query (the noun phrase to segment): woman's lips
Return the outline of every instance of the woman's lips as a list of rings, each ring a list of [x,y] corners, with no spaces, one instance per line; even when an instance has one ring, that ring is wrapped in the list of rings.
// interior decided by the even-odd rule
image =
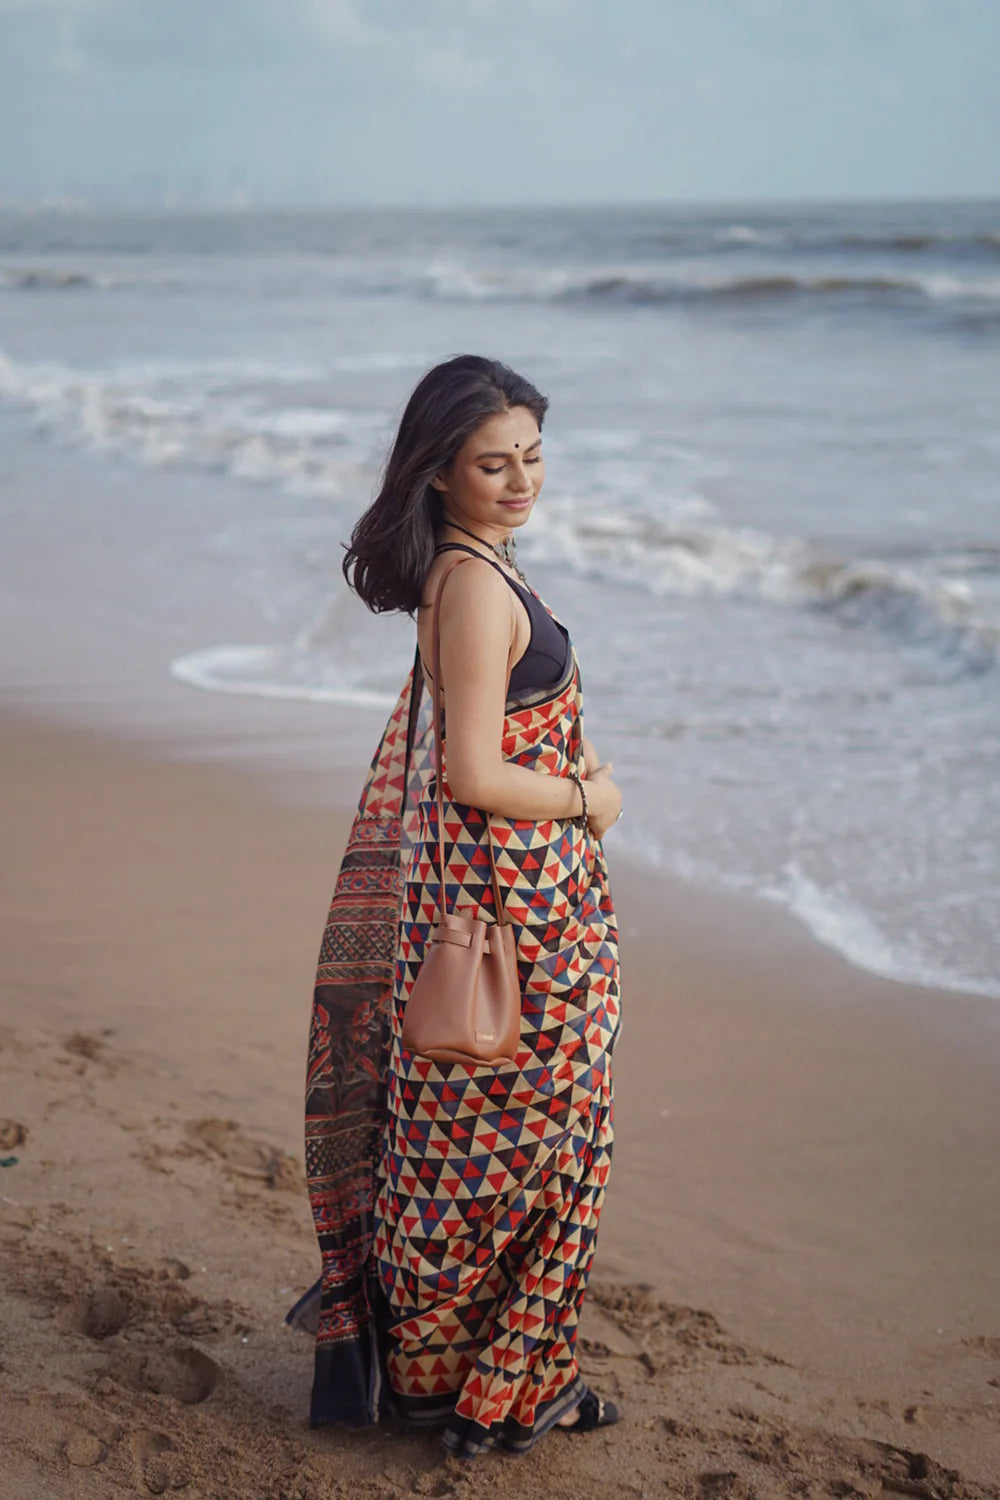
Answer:
[[[519,499],[514,499],[500,502],[501,504],[510,508],[521,509],[527,508],[532,503],[535,497],[533,495]]]

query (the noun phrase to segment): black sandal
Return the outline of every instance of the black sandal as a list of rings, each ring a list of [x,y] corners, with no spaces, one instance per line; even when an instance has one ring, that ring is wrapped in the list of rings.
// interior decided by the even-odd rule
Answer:
[[[576,1407],[577,1419],[572,1424],[560,1423],[555,1424],[563,1431],[570,1433],[588,1432],[602,1426],[612,1425],[620,1421],[620,1414],[615,1404],[602,1398],[588,1388]]]

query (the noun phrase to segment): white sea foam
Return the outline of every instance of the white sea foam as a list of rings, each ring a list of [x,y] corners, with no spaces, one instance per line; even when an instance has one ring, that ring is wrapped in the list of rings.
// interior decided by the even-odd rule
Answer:
[[[842,893],[821,889],[793,860],[785,866],[780,882],[757,887],[756,894],[785,907],[822,942],[841,954],[857,967],[882,977],[916,985],[955,989],[1000,999],[1000,985],[994,980],[964,975],[956,987],[956,975],[935,967],[924,955],[916,953],[898,939],[890,939],[858,903]]]
[[[755,529],[726,527],[697,509],[697,497],[690,497],[689,521],[680,520],[683,496],[674,507],[678,519],[670,523],[633,512],[588,517],[571,497],[538,513],[535,542],[542,557],[559,558],[577,571],[640,584],[655,593],[687,595],[707,594],[763,600],[773,604],[824,609],[845,623],[869,625],[897,636],[903,644],[930,647],[958,661],[963,671],[984,672],[1000,665],[1000,607],[978,583],[978,573],[1000,573],[1000,552],[988,559],[982,548],[972,577],[925,579],[912,570],[875,559],[844,559],[822,554],[802,538],[775,537]]]
[[[861,298],[873,305],[908,298],[943,303],[1000,303],[1000,277],[961,269],[872,273],[839,266],[824,272],[785,268],[778,262],[759,270],[723,271],[632,260],[585,265],[471,261],[439,256],[430,260],[399,258],[380,271],[348,259],[309,263],[308,274],[319,295],[418,296],[444,301],[617,302],[645,305],[753,304]],[[32,266],[0,265],[0,291],[11,293],[50,293],[139,291],[144,294],[204,290],[208,274],[188,266],[181,272],[155,268],[96,269],[43,263]],[[738,224],[715,233],[718,245],[773,250],[780,242],[769,232]],[[358,368],[405,368],[413,361],[395,354],[357,363]],[[262,263],[256,270],[256,293],[262,293],[282,273]],[[226,286],[212,286],[215,294],[241,295],[241,283],[234,279]]]
[[[778,269],[733,275],[707,270],[683,271],[633,263],[581,268],[524,266],[512,269],[438,262],[412,288],[429,297],[452,301],[583,301],[685,306],[704,304],[761,306],[796,301],[816,303],[853,298],[875,305],[918,299],[971,304],[1000,302],[1000,278],[993,276],[964,276],[953,273],[867,274],[838,270],[816,275]]]
[[[330,677],[332,662],[308,662],[288,648],[245,644],[221,644],[178,657],[171,663],[170,672],[175,679],[206,691],[253,697],[341,704],[389,711],[396,700],[393,693],[374,690],[359,684],[316,679]]]
[[[317,371],[285,370],[254,362],[199,366],[175,364],[125,366],[108,371],[82,370],[53,362],[28,364],[0,355],[0,399],[28,408],[41,429],[103,451],[121,452],[151,466],[187,465],[263,483],[279,483],[297,491],[333,496],[368,483],[366,436],[376,428],[376,419],[314,404],[281,404],[285,386],[295,389],[305,380],[319,381]]]
[[[795,861],[787,861],[777,881],[717,867],[708,856],[696,855],[669,845],[660,834],[647,826],[640,834],[627,836],[625,841],[633,856],[648,866],[664,870],[690,884],[707,889],[726,889],[771,903],[789,912],[817,939],[855,967],[882,978],[923,987],[933,987],[1000,999],[1000,980],[956,972],[937,965],[904,941],[888,936],[868,910],[844,892],[821,888]]]
[[[986,301],[1000,301],[1000,276],[959,277],[953,274],[940,273],[934,274],[928,273],[913,279],[920,290],[929,297],[942,300],[968,299],[980,299]]]
[[[747,244],[762,244],[775,245],[781,243],[782,237],[779,232],[762,230],[745,224],[734,224],[718,230],[715,237],[722,243]]]
[[[175,290],[184,285],[184,279],[178,274],[161,269],[135,268],[113,270],[63,266],[58,264],[42,263],[34,265],[0,265],[0,291],[15,293],[58,293],[84,291],[111,292],[130,290],[149,292]]]

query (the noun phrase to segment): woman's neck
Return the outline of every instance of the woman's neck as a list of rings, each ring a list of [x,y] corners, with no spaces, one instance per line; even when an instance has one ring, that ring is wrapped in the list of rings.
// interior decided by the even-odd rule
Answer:
[[[463,533],[472,539],[480,543],[483,548],[490,552],[500,565],[524,584],[528,583],[518,563],[513,535],[509,533],[499,542],[495,543],[484,538],[457,522],[445,520],[442,525]]]
[[[458,522],[446,518],[443,522],[443,527],[452,529],[463,533],[480,544],[487,549],[493,552],[508,538],[499,536],[495,538],[483,536]]]

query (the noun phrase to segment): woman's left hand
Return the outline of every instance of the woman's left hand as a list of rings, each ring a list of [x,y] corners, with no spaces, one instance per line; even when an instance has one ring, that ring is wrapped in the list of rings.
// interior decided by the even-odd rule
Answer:
[[[597,768],[601,764],[600,759],[591,741],[584,735],[582,742],[583,756],[584,754],[585,777],[591,775]]]

